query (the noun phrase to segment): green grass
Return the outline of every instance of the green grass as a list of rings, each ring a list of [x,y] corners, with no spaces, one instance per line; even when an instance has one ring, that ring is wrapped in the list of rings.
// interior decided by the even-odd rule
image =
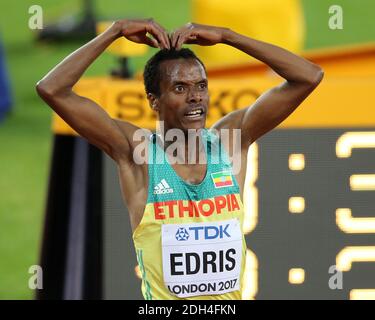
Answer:
[[[50,69],[69,53],[75,49],[78,45],[67,45],[51,46],[36,44],[33,39],[34,35],[28,28],[28,7],[36,2],[29,0],[18,0],[1,5],[0,16],[0,32],[5,44],[7,58],[15,101],[13,111],[0,126],[0,163],[1,167],[0,180],[0,299],[31,299],[34,293],[28,289],[29,267],[38,263],[41,235],[43,224],[45,200],[49,170],[52,138],[50,128],[51,111],[37,96],[34,89],[35,83]],[[307,26],[307,35],[306,48],[320,47],[374,40],[375,24],[371,16],[375,8],[375,3],[371,0],[354,1],[350,0],[337,0],[333,3],[342,5],[344,9],[344,30],[333,31],[328,28],[328,8],[332,1],[326,0],[303,0]],[[97,0],[97,11],[102,18],[139,17],[153,17],[168,29],[175,28],[188,21],[190,16],[188,0],[163,0],[156,2],[149,0],[135,1],[125,0]],[[46,22],[72,12],[79,12],[79,0],[56,1],[52,0],[41,0],[37,3],[43,6]],[[86,75],[105,75],[114,64],[114,58],[105,54],[89,69]],[[146,58],[152,54],[151,50],[146,57],[134,59],[133,64],[137,70],[141,69]]]
[[[346,0],[302,0],[307,28],[307,37],[305,45],[306,48],[328,47],[365,42],[375,41],[375,20],[373,19],[375,10],[375,2],[372,0],[362,0],[358,1]],[[341,5],[343,12],[343,30],[331,30],[328,26],[328,20],[331,15],[328,11],[331,5]]]

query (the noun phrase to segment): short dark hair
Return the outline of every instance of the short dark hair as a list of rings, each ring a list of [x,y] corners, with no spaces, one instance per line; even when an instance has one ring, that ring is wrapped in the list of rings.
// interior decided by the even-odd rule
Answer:
[[[144,81],[145,90],[147,94],[150,93],[160,96],[160,83],[161,79],[160,66],[161,62],[169,60],[184,59],[196,59],[203,67],[206,71],[205,67],[202,61],[197,57],[193,51],[187,48],[183,48],[179,50],[171,49],[172,50],[164,49],[159,51],[148,60],[145,66],[143,75]]]

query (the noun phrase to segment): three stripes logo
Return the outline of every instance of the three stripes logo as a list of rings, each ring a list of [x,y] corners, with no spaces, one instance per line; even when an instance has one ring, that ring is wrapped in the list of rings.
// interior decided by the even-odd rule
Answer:
[[[154,191],[153,194],[164,194],[173,193],[173,190],[166,181],[165,179],[162,179],[160,183],[159,183],[154,187]]]

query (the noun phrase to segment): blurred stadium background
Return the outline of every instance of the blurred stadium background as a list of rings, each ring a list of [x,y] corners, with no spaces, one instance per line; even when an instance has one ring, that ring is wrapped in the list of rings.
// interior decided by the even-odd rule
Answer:
[[[36,32],[28,29],[29,7],[35,4],[42,6],[44,13],[44,24],[55,21],[66,15],[80,16],[82,1],[76,0],[69,0],[58,2],[51,0],[41,0],[37,2],[26,0],[9,1],[2,0],[0,4],[0,36],[4,46],[7,68],[10,76],[11,92],[13,103],[11,110],[0,124],[0,163],[1,167],[0,180],[0,299],[32,299],[35,293],[28,288],[29,274],[28,269],[39,262],[40,249],[52,144],[51,119],[52,112],[37,96],[34,89],[36,82],[64,57],[78,47],[79,43],[62,42],[49,44],[36,42]],[[349,0],[303,0],[299,2],[302,7],[305,30],[301,49],[306,50],[365,43],[375,41],[375,22],[373,15],[375,4],[372,0],[353,1]],[[188,0],[161,0],[157,2],[142,0],[137,1],[119,0],[96,0],[95,11],[99,20],[107,20],[134,17],[152,17],[168,29],[176,28],[192,19],[192,3]],[[86,76],[94,76],[107,75],[110,69],[116,65],[112,55],[106,53],[87,71]],[[344,30],[332,30],[328,28],[328,8],[334,4],[343,6],[344,12]],[[152,48],[143,56],[135,57],[129,60],[134,71],[141,71],[147,58],[155,52]]]

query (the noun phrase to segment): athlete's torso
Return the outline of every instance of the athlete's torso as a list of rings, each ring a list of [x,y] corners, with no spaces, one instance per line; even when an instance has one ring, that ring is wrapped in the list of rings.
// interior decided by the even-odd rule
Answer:
[[[148,178],[148,168],[147,163],[135,165],[131,160],[126,160],[118,164],[119,181],[122,188],[122,192],[129,214],[132,229],[133,233],[142,219],[148,195],[148,187],[149,183]],[[175,171],[183,180],[192,184],[199,184],[203,179],[206,172],[206,164],[187,165],[179,164],[172,164]],[[240,158],[240,169],[234,175],[239,186],[241,199],[243,202],[243,192],[246,173],[247,151],[241,150]],[[232,158],[234,157],[231,151],[234,147],[231,143],[232,139],[229,139],[229,145],[224,145],[229,156]],[[148,158],[148,148],[145,151],[145,157]],[[132,180],[132,185],[127,183]],[[133,148],[133,149],[137,147],[136,143]],[[237,159],[240,156],[236,155]]]
[[[151,138],[148,153],[149,160],[148,171],[148,195],[141,221],[136,227],[133,236],[135,248],[143,279],[142,291],[146,299],[176,299],[180,298],[199,299],[240,299],[246,247],[242,233],[243,207],[240,188],[235,178],[231,173],[231,166],[219,141],[206,131],[208,164],[205,169],[201,167],[195,177],[189,177],[185,180],[176,171],[177,166],[173,166],[169,163],[163,150],[156,142],[156,135]],[[157,164],[156,157],[160,156],[164,162]],[[221,146],[221,151],[216,152],[215,146]]]

